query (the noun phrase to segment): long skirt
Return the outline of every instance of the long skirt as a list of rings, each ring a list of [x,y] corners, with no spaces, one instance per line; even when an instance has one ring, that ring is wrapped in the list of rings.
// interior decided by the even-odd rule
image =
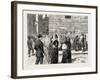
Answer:
[[[59,49],[55,48],[52,50],[51,57],[51,64],[57,64],[58,62],[58,50]]]
[[[71,63],[72,62],[71,55],[71,51],[69,51],[66,49],[63,50],[62,63]]]

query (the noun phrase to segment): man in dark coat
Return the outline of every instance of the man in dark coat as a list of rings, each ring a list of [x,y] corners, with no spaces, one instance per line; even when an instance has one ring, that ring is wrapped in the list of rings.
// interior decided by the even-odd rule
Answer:
[[[82,34],[82,50],[85,51],[86,43],[86,35]]]
[[[43,46],[43,42],[41,41],[42,35],[40,33],[38,36],[38,39],[35,44],[36,56],[36,60],[35,64],[40,64],[38,63],[43,64],[44,52]]]
[[[74,40],[74,45],[75,51],[78,51],[79,49],[79,39],[78,35],[77,35]]]
[[[34,53],[33,45],[33,41],[31,37],[31,36],[28,36],[27,44],[28,46],[28,53],[30,58],[31,50],[33,55]]]

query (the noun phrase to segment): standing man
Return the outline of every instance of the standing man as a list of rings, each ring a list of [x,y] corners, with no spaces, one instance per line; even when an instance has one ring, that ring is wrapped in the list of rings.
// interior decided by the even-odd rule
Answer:
[[[38,39],[35,44],[36,56],[36,60],[35,64],[40,64],[38,63],[43,64],[43,60],[44,56],[43,53],[44,55],[43,42],[41,41],[42,39],[42,35],[40,33],[38,36]]]
[[[32,38],[30,37],[32,36],[28,36],[27,44],[28,48],[28,49],[29,58],[32,50],[32,55],[34,55],[33,42]]]
[[[74,47],[75,51],[78,51],[79,49],[79,39],[78,35],[77,35],[74,40]]]
[[[85,36],[86,35],[82,34],[82,51],[85,51]]]

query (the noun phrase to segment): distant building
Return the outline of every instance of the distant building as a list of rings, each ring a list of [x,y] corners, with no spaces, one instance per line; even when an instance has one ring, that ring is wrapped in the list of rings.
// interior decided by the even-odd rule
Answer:
[[[60,28],[60,31],[65,33],[66,32],[82,32],[87,33],[88,31],[88,17],[86,16],[77,16],[65,15],[67,16],[63,15],[49,15],[49,25],[50,31],[48,31],[52,33],[52,31],[56,32],[54,31],[58,32]]]
[[[46,35],[51,35],[55,33],[59,34],[57,35],[61,37],[63,36],[61,35],[68,35],[69,32],[72,36],[83,33],[87,34],[88,32],[88,16],[74,15],[50,15],[42,14],[38,14],[38,21],[36,21],[36,14],[27,14],[27,23],[28,31],[28,35],[37,35],[35,34],[40,33]],[[37,31],[37,27],[36,22],[38,25],[38,33]]]

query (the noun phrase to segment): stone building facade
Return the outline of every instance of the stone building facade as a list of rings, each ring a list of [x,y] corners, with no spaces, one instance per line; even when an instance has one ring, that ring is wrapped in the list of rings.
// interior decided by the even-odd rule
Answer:
[[[36,14],[28,14],[27,17],[27,23],[28,35],[36,35],[40,33],[41,34],[45,35],[49,35],[58,34],[59,38],[62,38],[63,36],[70,35],[70,37],[75,37],[75,35],[84,34],[82,33],[87,34],[88,32],[88,16],[72,15],[48,15],[38,14],[38,18],[36,21]],[[38,32],[37,29],[37,23],[38,25]]]

